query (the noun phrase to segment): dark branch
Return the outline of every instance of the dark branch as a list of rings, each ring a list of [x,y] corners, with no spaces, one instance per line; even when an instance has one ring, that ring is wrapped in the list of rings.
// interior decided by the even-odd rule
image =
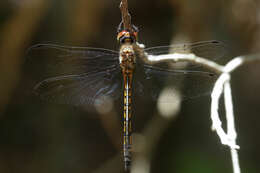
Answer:
[[[129,14],[128,7],[128,1],[126,0],[121,0],[120,7],[122,17],[122,21],[124,28],[124,29],[132,31],[130,30],[132,30],[131,23],[131,15]]]

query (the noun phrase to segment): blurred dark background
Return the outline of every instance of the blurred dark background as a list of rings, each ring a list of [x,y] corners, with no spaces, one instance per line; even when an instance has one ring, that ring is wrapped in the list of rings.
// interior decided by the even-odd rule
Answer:
[[[121,121],[122,105],[116,103],[114,111],[107,115],[100,115],[86,111],[80,108],[43,102],[30,93],[33,82],[29,76],[37,76],[35,69],[26,63],[26,50],[31,46],[38,43],[57,43],[65,45],[99,47],[117,50],[116,30],[121,18],[118,0],[6,0],[0,2],[0,172],[7,173],[56,172],[73,172],[77,173],[88,172],[122,172],[123,164],[121,153],[121,136],[122,132]],[[228,45],[230,59],[235,56],[259,52],[260,24],[260,2],[255,0],[186,0],[129,0],[129,6],[133,24],[139,27],[139,42],[144,43],[147,47],[177,43],[207,40],[219,40]],[[206,173],[232,173],[229,149],[221,145],[217,135],[210,130],[211,124],[209,116],[210,97],[203,97],[183,102],[178,117],[163,126],[151,123],[158,114],[156,107],[153,103],[139,101],[134,112],[134,131],[140,135],[146,135],[147,128],[163,128],[149,155],[151,163],[150,172]],[[260,117],[259,64],[248,64],[238,69],[234,74],[232,80],[233,95],[238,135],[238,144],[242,147],[239,151],[242,172],[255,173],[259,171],[260,151],[259,127]]]

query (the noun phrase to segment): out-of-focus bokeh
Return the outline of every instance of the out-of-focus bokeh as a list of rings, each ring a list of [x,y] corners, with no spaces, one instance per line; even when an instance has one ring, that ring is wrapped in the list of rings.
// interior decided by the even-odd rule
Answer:
[[[26,52],[29,47],[38,43],[56,43],[65,45],[98,47],[117,50],[116,31],[121,19],[118,0],[6,0],[0,2],[0,168],[0,172],[7,173],[14,173],[72,172],[76,173],[87,172],[122,172],[123,168],[121,139],[122,131],[122,102],[107,105],[114,108],[105,112],[93,113],[80,108],[43,102],[31,93],[34,82],[31,77],[37,77],[38,70],[27,64]],[[139,29],[139,42],[144,43],[147,47],[205,40],[219,40],[228,45],[229,54],[227,58],[218,62],[223,63],[235,56],[260,52],[260,2],[253,0],[142,0],[129,0],[129,9],[132,16],[132,21]],[[232,172],[230,156],[228,148],[221,145],[219,140],[215,133],[210,130],[211,123],[209,116],[210,96],[181,102],[181,107],[174,109],[179,111],[175,118],[161,117],[155,102],[135,100],[134,104],[134,153],[150,151],[143,156],[148,158],[149,163],[139,158],[139,166],[156,173],[161,172],[196,173],[216,172],[228,173]],[[239,153],[242,172],[254,173],[259,172],[260,150],[259,126],[260,118],[260,84],[259,80],[260,64],[249,64],[237,70],[232,77],[232,82],[238,139],[238,143],[241,147]]]

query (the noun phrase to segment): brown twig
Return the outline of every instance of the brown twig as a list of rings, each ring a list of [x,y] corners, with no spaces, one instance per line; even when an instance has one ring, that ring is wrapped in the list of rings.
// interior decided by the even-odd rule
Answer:
[[[131,15],[129,14],[128,7],[128,1],[126,0],[122,0],[120,4],[120,8],[122,17],[122,21],[124,28],[124,29],[128,30],[132,30],[131,23]]]

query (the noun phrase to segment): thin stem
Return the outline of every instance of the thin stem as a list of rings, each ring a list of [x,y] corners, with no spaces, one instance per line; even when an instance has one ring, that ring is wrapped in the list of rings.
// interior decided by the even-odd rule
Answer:
[[[149,64],[154,64],[164,62],[191,62],[195,64],[203,65],[205,67],[214,71],[219,74],[222,74],[220,73],[224,72],[224,66],[218,64],[214,62],[204,58],[199,57],[194,54],[188,54],[174,53],[172,54],[166,54],[157,56],[153,55],[147,55],[147,58],[143,60],[145,61]]]
[[[240,173],[240,169],[238,155],[237,149],[240,147],[237,145],[236,144],[236,139],[237,135],[235,130],[235,126],[234,115],[232,97],[231,90],[230,81],[226,81],[224,85],[224,89],[225,107],[226,111],[227,127],[227,133],[230,143],[229,147],[230,147],[232,163],[233,167],[233,172],[236,173]]]
[[[235,149],[231,149],[231,155],[232,159],[233,171],[235,173],[240,173],[241,172],[240,169],[239,162],[238,151]]]
[[[131,30],[132,30],[131,23],[131,15],[129,14],[128,7],[128,1],[126,0],[122,0],[120,4],[120,8],[122,17],[122,21],[124,28],[124,29]]]

